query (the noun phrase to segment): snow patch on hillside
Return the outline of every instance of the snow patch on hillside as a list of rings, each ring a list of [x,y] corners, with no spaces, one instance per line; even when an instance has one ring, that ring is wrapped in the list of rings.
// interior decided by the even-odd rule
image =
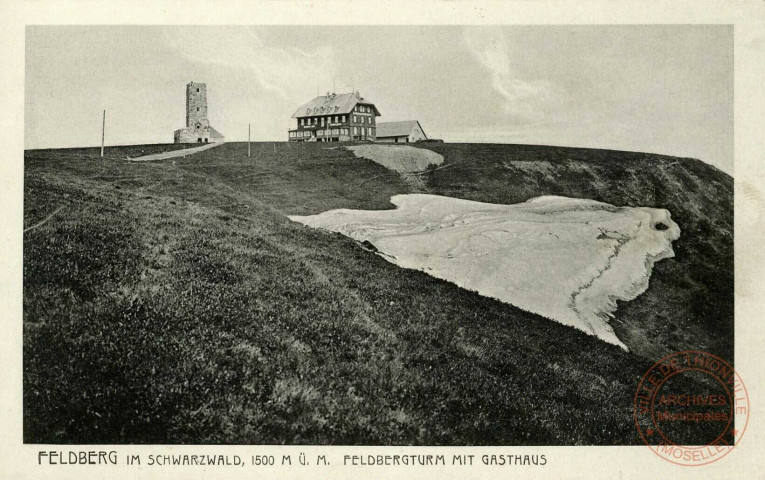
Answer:
[[[551,196],[538,197],[516,205],[489,204],[433,195],[395,195],[391,200],[398,208],[394,210],[372,211],[341,209],[310,216],[290,216],[292,220],[313,227],[341,233],[357,240],[371,242],[384,258],[402,267],[421,270],[437,277],[579,329],[626,349],[608,324],[616,307],[616,300],[629,301],[646,291],[654,262],[674,256],[672,242],[680,237],[680,229],[671,219],[668,210],[642,207],[618,207],[591,200]]]

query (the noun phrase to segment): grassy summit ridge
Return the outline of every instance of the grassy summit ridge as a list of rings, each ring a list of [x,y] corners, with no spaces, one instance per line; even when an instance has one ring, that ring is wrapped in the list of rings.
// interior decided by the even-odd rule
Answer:
[[[107,161],[98,159],[98,149],[28,151],[25,158],[25,229],[37,224],[62,207],[49,221],[24,234],[24,437],[28,443],[124,443],[547,444],[630,444],[639,442],[630,411],[635,388],[657,353],[671,348],[704,347],[724,355],[732,346],[732,179],[698,161],[651,155],[510,145],[428,145],[454,165],[423,176],[420,186],[337,147],[255,144],[248,160],[246,144],[229,144],[181,160],[141,164],[123,162],[124,150],[107,148]],[[630,354],[578,331],[414,271],[399,269],[344,237],[310,229],[289,221],[284,215],[317,213],[332,208],[390,209],[389,197],[418,190],[476,200],[509,203],[546,193],[593,198],[615,204],[668,207],[687,238],[676,241],[677,258],[657,263],[647,296],[621,306],[616,316],[627,325],[617,332],[633,350]],[[715,294],[715,308],[690,302],[698,292]],[[651,328],[675,325],[676,338]],[[714,338],[681,322],[718,331]]]

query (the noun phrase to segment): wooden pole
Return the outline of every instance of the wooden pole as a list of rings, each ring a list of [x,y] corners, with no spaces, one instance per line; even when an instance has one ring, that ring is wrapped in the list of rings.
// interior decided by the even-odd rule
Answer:
[[[248,123],[248,159],[251,155],[251,124]]]
[[[103,160],[104,157],[104,149],[105,129],[105,116],[106,110],[103,110],[102,127],[102,134],[101,151],[100,155]]]

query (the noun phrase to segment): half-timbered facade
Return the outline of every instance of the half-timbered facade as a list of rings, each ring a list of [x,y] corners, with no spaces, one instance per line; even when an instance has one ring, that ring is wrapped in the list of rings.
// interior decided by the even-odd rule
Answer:
[[[314,141],[323,142],[354,141],[375,141],[376,135],[376,117],[381,116],[374,104],[360,96],[358,92],[342,94],[328,93],[324,96],[319,96],[298,108],[292,116],[296,121],[295,128],[289,130],[288,140],[296,142]]]

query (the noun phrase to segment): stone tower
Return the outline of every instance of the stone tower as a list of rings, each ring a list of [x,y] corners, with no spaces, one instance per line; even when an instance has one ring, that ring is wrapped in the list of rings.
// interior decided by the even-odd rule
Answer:
[[[187,127],[174,131],[174,143],[219,143],[224,141],[224,136],[211,127],[208,117],[207,96],[206,87],[206,83],[196,83],[192,81],[186,85],[186,126]]]
[[[186,93],[186,128],[197,128],[198,124],[202,128],[209,128],[209,121],[207,117],[207,105],[206,84],[202,83],[196,83],[192,82],[187,84]]]

